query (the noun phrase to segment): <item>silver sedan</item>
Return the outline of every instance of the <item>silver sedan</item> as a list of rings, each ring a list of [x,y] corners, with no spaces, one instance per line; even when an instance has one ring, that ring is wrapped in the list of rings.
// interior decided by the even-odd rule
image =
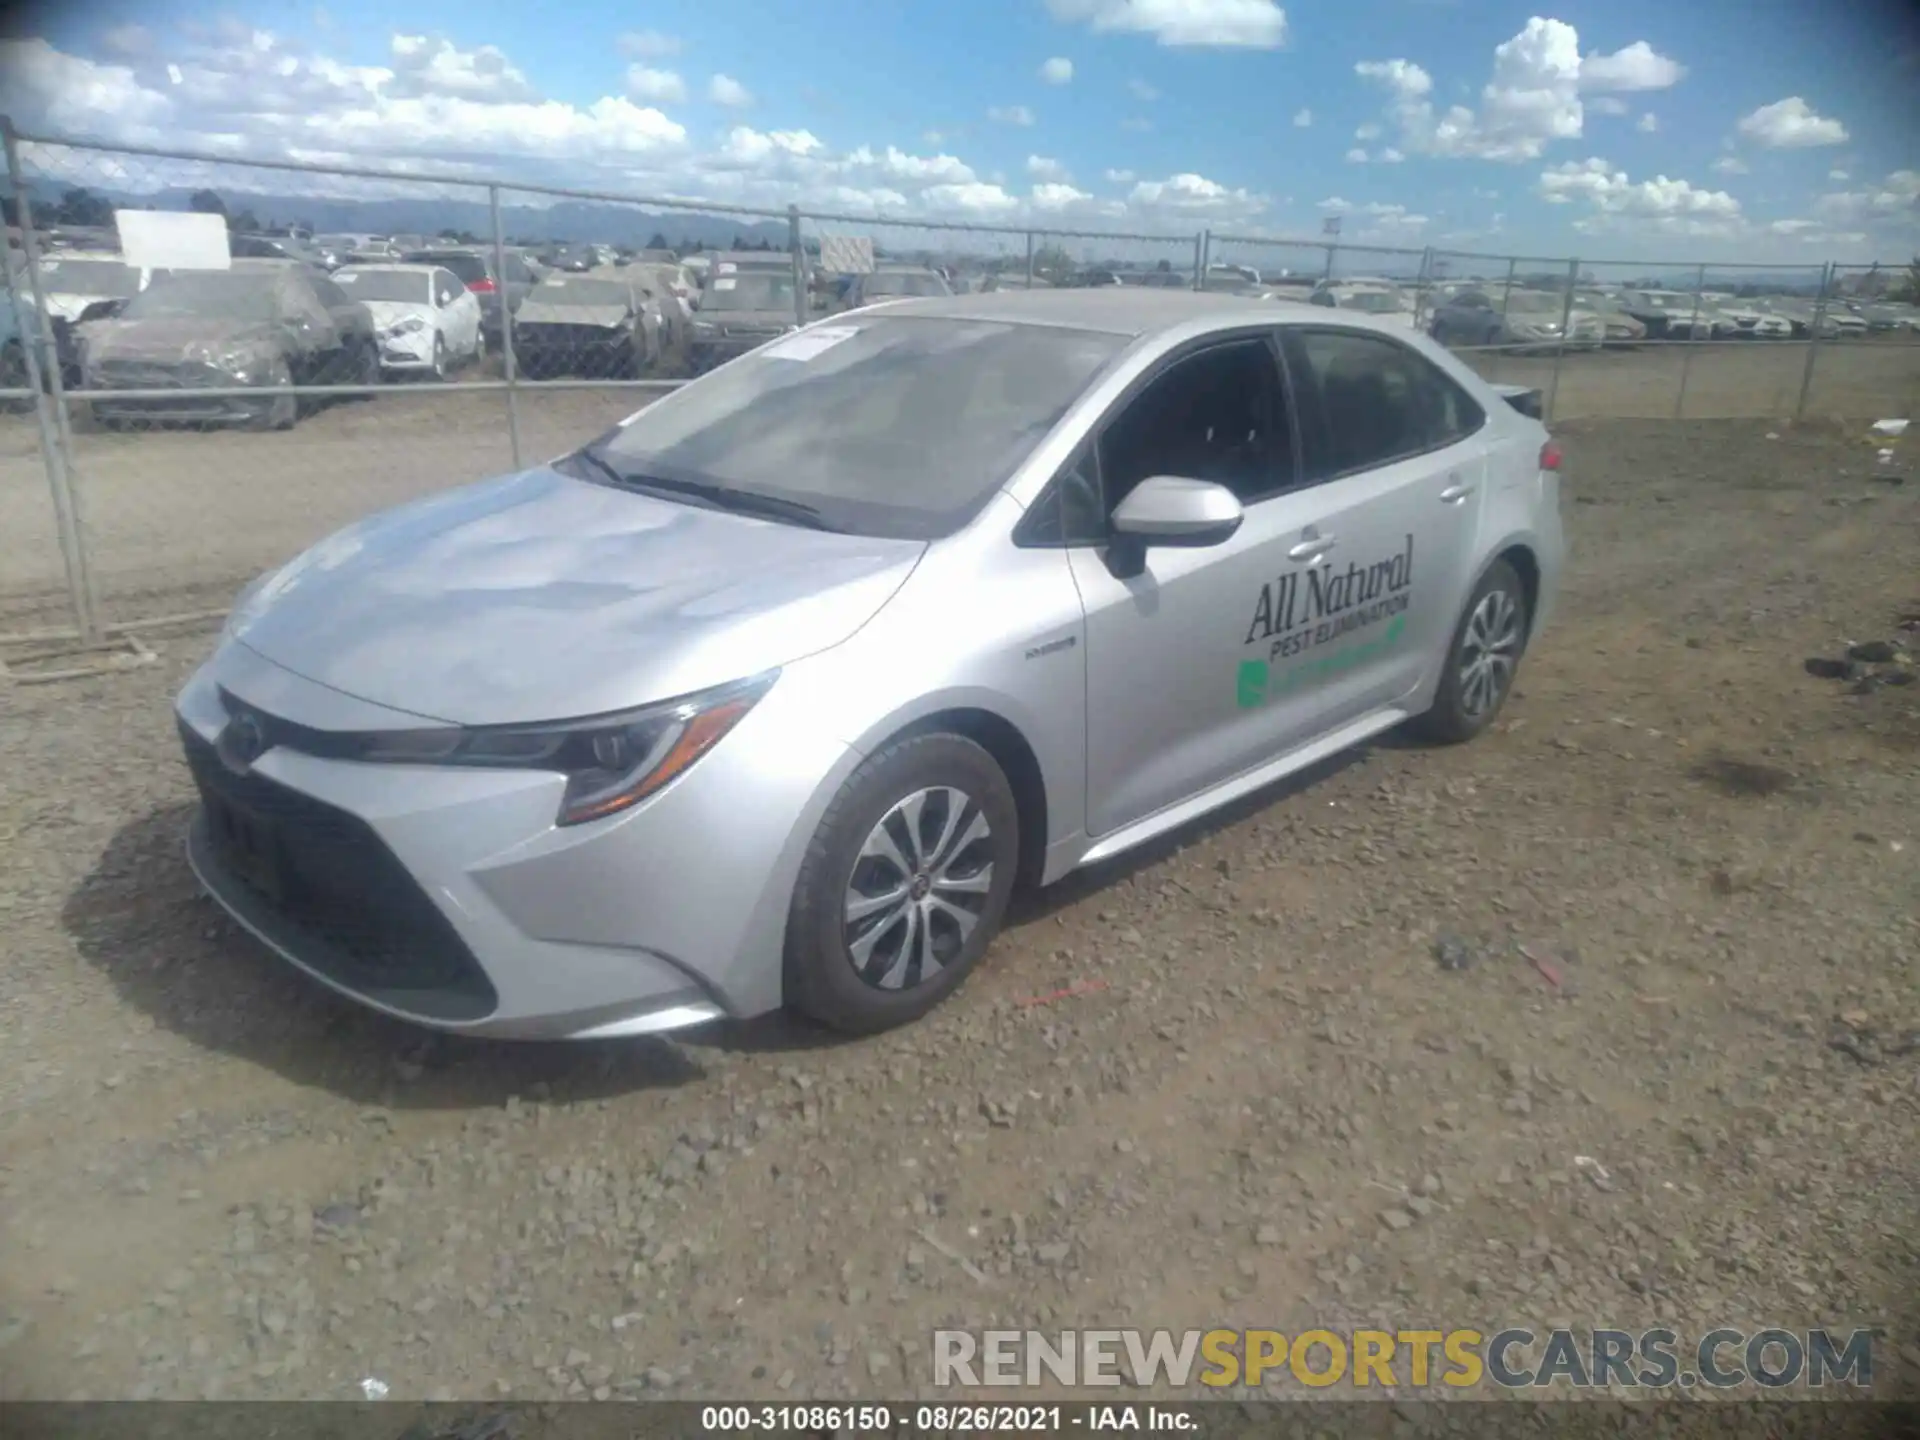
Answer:
[[[1557,450],[1536,418],[1538,397],[1491,387],[1429,339],[1355,314],[1170,290],[1119,287],[902,300],[809,326],[719,367],[558,462],[435,496],[351,526],[248,588],[215,651],[177,698],[179,728],[203,801],[188,844],[200,880],[246,929],[312,977],[375,1008],[428,1026],[513,1037],[624,1036],[792,1007],[840,1029],[869,1032],[915,1018],[953,992],[991,944],[1016,884],[1043,885],[1150,840],[1366,738],[1409,722],[1439,741],[1467,740],[1489,726],[1551,608],[1562,555]]]

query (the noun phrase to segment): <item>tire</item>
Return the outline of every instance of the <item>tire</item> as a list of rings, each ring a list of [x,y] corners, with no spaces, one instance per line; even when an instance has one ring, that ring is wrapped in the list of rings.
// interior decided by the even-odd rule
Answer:
[[[248,418],[245,428],[254,431],[284,431],[293,428],[299,416],[298,396],[282,395],[276,397],[260,415]],[[268,385],[275,387],[291,386],[292,381],[290,368],[284,359],[276,360]]]
[[[431,369],[431,378],[437,382],[444,382],[448,377],[448,358],[444,335],[435,333]]]
[[[1488,727],[1497,716],[1511,690],[1525,648],[1531,618],[1523,583],[1508,562],[1495,562],[1472,592],[1454,633],[1432,707],[1410,727],[1422,738],[1440,744],[1457,744],[1472,740]],[[1490,650],[1497,658],[1491,668],[1476,667],[1475,660]],[[1477,673],[1492,681],[1490,694],[1471,676]]]
[[[789,915],[785,952],[785,995],[791,1007],[829,1027],[850,1034],[872,1034],[920,1018],[959,988],[994,939],[1004,917],[1019,860],[1018,814],[1010,785],[995,760],[976,743],[953,734],[937,733],[904,738],[868,758],[844,785],[824,815],[802,863]],[[947,851],[915,867],[908,816],[919,816],[923,852],[944,837]],[[897,903],[848,919],[850,901],[891,894]],[[889,841],[908,868],[873,853]],[[970,927],[955,922],[960,914],[973,916]]]

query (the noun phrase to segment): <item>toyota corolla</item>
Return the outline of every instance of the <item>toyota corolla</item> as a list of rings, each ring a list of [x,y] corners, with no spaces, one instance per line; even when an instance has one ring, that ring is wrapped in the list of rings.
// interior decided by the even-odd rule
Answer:
[[[555,463],[438,495],[351,526],[248,587],[176,712],[202,802],[187,848],[201,881],[242,926],[317,980],[377,1009],[433,1027],[524,1038],[625,1036],[791,1007],[847,1031],[873,1031],[920,1016],[959,986],[999,930],[1010,893],[1118,854],[1393,726],[1466,741],[1493,721],[1551,607],[1562,554],[1556,449],[1536,417],[1538,396],[1491,387],[1429,339],[1357,314],[1166,290],[1111,288],[904,300],[809,326],[717,368]]]

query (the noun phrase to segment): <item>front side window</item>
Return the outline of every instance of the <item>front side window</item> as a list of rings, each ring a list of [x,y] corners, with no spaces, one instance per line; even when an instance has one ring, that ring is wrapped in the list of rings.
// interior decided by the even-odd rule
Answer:
[[[1106,427],[1099,443],[1099,469],[1108,514],[1143,480],[1161,475],[1219,483],[1247,504],[1287,488],[1293,480],[1293,452],[1283,391],[1273,350],[1264,339],[1219,344],[1178,361],[1148,384]]]
[[[1317,391],[1326,428],[1323,454],[1315,467],[1323,477],[1348,474],[1445,447],[1477,431],[1487,418],[1477,403],[1437,367],[1410,348],[1386,337],[1356,332],[1315,329],[1298,335],[1299,351],[1306,373],[1301,379]]]

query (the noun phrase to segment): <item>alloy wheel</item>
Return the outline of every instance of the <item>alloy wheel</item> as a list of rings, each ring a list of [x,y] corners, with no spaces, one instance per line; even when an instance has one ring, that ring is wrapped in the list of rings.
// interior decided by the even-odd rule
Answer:
[[[918,790],[895,803],[871,830],[856,857],[843,902],[843,939],[854,970],[867,984],[888,991],[911,989],[931,979],[960,955],[985,909],[992,888],[998,847],[986,814],[972,797],[951,785]]]
[[[1469,717],[1477,719],[1497,706],[1504,696],[1518,662],[1521,643],[1520,607],[1513,595],[1504,589],[1490,589],[1471,614],[1461,640],[1459,663],[1459,686],[1461,710]]]

